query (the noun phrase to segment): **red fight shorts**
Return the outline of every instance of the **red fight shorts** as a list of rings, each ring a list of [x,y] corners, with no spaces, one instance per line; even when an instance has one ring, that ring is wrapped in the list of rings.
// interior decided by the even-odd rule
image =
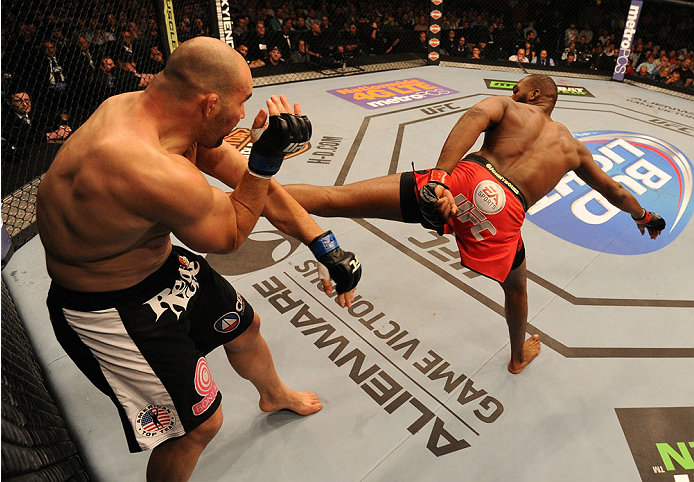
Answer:
[[[451,174],[450,190],[460,211],[448,221],[444,228],[444,234],[454,234],[458,245],[462,264],[468,268],[499,282],[504,282],[510,271],[520,265],[524,258],[524,248],[521,236],[521,228],[525,218],[525,200],[521,191],[501,174],[482,156],[471,154],[460,162]],[[428,171],[415,171],[414,176],[416,185],[415,194],[428,182]]]

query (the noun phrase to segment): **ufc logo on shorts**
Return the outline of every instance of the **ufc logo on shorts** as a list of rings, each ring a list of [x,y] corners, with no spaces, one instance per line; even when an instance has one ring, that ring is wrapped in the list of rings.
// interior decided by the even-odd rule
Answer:
[[[496,228],[493,225],[477,207],[462,194],[457,194],[454,199],[459,210],[459,212],[456,216],[457,221],[461,223],[470,222],[472,223],[471,232],[477,241],[483,241],[484,237],[481,233],[486,230],[490,232],[493,237],[497,232]],[[497,194],[493,192],[488,194]]]
[[[291,143],[282,151],[285,153],[289,154],[297,151],[304,147],[306,144],[306,142],[302,142],[300,143]]]

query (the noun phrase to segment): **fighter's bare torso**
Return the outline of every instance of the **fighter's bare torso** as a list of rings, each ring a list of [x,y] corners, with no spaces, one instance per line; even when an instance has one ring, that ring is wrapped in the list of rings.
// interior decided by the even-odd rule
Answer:
[[[46,251],[47,270],[52,279],[63,287],[79,291],[112,291],[134,285],[161,266],[171,250],[170,230],[147,215],[147,206],[151,192],[147,185],[169,175],[202,176],[181,153],[171,152],[164,147],[141,91],[109,98],[62,147],[40,185],[37,207],[38,229]]]
[[[552,120],[540,107],[517,102],[508,97],[496,97],[492,99],[502,104],[505,110],[502,120],[486,131],[483,145],[478,154],[489,160],[498,171],[514,183],[524,194],[530,207],[546,194],[551,191],[565,173],[579,167],[583,154],[580,142],[573,138],[565,126]]]

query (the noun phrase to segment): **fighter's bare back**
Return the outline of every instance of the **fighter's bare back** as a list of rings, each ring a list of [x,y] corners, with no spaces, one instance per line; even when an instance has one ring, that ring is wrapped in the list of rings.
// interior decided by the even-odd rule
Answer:
[[[589,151],[577,140],[573,138],[567,128],[561,124],[552,120],[540,107],[515,101],[508,97],[493,97],[485,101],[490,111],[503,110],[500,121],[486,130],[483,146],[477,153],[490,161],[500,173],[513,182],[524,193],[529,207],[553,189],[565,173],[578,167],[587,160],[592,161]]]
[[[38,227],[46,252],[47,268],[52,279],[65,288],[81,291],[109,291],[132,286],[161,266],[171,250],[170,229],[147,216],[148,203],[157,192],[152,189],[152,183],[168,184],[168,177],[189,177],[192,184],[205,179],[192,163],[174,149],[170,152],[161,144],[158,133],[151,125],[147,104],[143,102],[142,91],[113,97],[106,101],[62,147],[40,185],[37,208]],[[171,192],[170,196],[180,196],[178,192]]]

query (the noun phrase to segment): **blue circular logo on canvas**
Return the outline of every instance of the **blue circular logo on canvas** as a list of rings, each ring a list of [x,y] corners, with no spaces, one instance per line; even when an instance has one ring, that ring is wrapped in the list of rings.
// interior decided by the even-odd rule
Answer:
[[[647,234],[642,236],[630,216],[613,206],[598,193],[588,186],[572,171],[564,176],[555,189],[529,209],[527,219],[547,231],[569,242],[597,251],[614,254],[643,254],[661,249],[676,239],[688,223],[692,214],[693,166],[689,159],[672,144],[649,135],[619,131],[590,131],[573,133],[574,137],[582,141],[592,154],[594,159],[606,174],[629,190],[644,208],[659,214],[666,220],[666,228],[656,240],[651,240]]]

